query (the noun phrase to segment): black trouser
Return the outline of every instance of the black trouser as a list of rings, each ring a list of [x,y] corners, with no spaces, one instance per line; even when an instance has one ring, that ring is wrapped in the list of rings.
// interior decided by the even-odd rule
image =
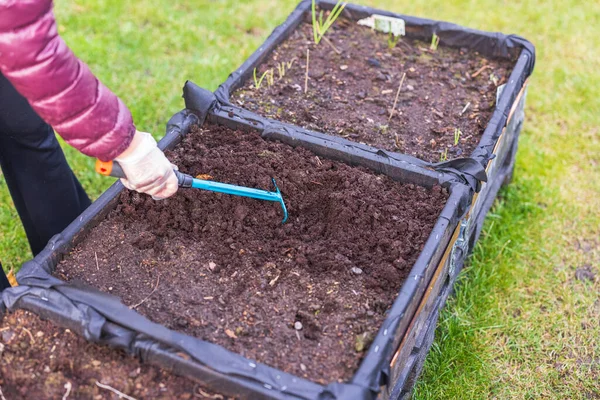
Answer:
[[[90,200],[70,168],[51,127],[38,116],[26,100],[19,94],[5,77],[0,74],[0,165],[7,185],[21,220],[34,255],[40,252],[52,236],[60,232],[85,209],[91,204]]]

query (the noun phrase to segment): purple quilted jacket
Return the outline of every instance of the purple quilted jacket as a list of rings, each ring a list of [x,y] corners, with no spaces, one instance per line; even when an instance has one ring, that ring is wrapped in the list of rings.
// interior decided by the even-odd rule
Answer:
[[[39,115],[55,129],[69,144],[85,154],[106,161],[113,159],[127,148],[133,137],[135,130],[131,114],[122,101],[98,80],[84,63],[75,56],[58,34],[56,22],[53,13],[53,0],[0,0],[0,71],[29,102]]]

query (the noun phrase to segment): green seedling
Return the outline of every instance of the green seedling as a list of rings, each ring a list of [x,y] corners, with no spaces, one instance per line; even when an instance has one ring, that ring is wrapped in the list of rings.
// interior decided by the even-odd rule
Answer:
[[[388,43],[388,47],[390,50],[394,48],[396,48],[395,47],[400,39],[400,35],[398,36],[394,35],[392,31],[392,24],[393,23],[389,22],[389,26]]]
[[[274,71],[273,69],[269,69],[271,70],[267,71],[268,73],[266,77],[268,86],[270,87],[271,86],[274,84]]]
[[[282,79],[291,68],[296,59],[295,58],[288,62],[282,62],[278,64],[277,63],[277,67],[279,75],[279,79]]]
[[[443,153],[441,153],[440,158],[440,162],[444,162],[447,161],[448,157],[447,158],[448,149],[445,149]]]
[[[263,73],[260,78],[257,78],[257,69],[255,68],[253,72],[254,82],[255,89],[259,89],[262,85],[263,81],[266,77],[268,86],[272,86],[274,83],[274,73],[273,69],[268,70]]]
[[[462,134],[461,130],[457,128],[455,128],[454,133],[454,146],[457,146],[459,142],[460,138]]]
[[[328,30],[338,18],[345,7],[347,5],[340,0],[339,0],[334,7],[330,13],[325,21],[323,21],[323,11],[321,11],[317,19],[316,0],[312,0],[312,20],[313,32],[315,44],[318,45]]]
[[[260,78],[257,78],[257,69],[255,68],[253,72],[254,83],[255,89],[259,89],[260,88],[265,77],[268,73],[268,71],[264,72]]]
[[[494,73],[491,73],[490,76],[490,80],[495,84],[493,85],[498,86],[499,79],[498,78]]]
[[[392,32],[389,32],[388,41],[388,47],[390,50],[396,47],[397,44],[400,39],[400,36],[396,37]]]
[[[430,46],[430,50],[435,51],[437,50],[440,40],[440,37],[434,33],[432,37],[431,43]]]

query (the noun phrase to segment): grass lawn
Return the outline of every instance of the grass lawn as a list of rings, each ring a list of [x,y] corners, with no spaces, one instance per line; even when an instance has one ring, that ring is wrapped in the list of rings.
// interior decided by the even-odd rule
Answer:
[[[460,279],[456,294],[443,312],[434,344],[414,396],[419,399],[474,398],[600,398],[600,149],[600,31],[600,2],[573,0],[524,1],[472,0],[455,1],[439,0],[386,1],[364,0],[360,3],[412,15],[451,21],[478,29],[520,34],[535,43],[539,55],[527,98],[526,115],[513,183],[503,190],[486,223],[482,237]],[[139,128],[162,136],[167,118],[183,107],[180,89],[187,78],[211,90],[226,78],[294,7],[296,0],[212,1],[156,0],[152,1],[78,0],[57,2],[56,9],[61,34],[76,53],[89,64],[93,71],[129,105]],[[31,255],[4,181],[0,179],[0,256],[6,268],[17,267]],[[95,197],[108,187],[110,180],[93,173],[93,161],[67,147],[68,160],[90,194]]]

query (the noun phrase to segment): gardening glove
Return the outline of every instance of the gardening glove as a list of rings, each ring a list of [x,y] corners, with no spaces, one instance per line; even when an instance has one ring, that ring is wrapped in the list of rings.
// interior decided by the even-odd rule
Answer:
[[[134,138],[128,149],[115,159],[120,165],[127,178],[120,178],[123,185],[129,189],[144,193],[151,195],[153,199],[158,200],[167,198],[175,194],[178,188],[178,181],[173,171],[174,166],[169,162],[162,151],[158,148],[156,140],[148,133],[136,131]]]

